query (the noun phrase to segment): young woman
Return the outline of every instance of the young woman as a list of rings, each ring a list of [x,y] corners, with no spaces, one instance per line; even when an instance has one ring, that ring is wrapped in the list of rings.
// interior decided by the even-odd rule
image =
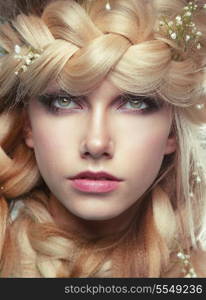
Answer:
[[[2,50],[0,61],[0,142],[0,233],[0,276],[5,277],[204,277],[206,260],[204,249],[205,243],[205,205],[206,201],[205,178],[206,167],[200,143],[198,139],[200,127],[206,120],[205,100],[206,32],[206,4],[200,1],[190,2],[179,0],[127,0],[39,1],[28,1],[11,2],[2,2],[1,9],[4,22],[0,28],[0,43]]]

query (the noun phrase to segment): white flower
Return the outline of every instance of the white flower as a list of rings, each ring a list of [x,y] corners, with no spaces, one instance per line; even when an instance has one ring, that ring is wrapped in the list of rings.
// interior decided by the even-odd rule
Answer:
[[[19,45],[15,45],[14,49],[16,54],[20,54],[21,50],[21,47]]]
[[[177,21],[177,25],[182,25],[184,23],[181,21]]]
[[[174,32],[172,33],[170,34],[172,35],[170,35],[172,39],[176,40],[175,39],[177,38],[177,34]]]
[[[196,182],[199,183],[201,182],[201,179],[198,175],[196,178]]]
[[[197,103],[196,108],[200,110],[204,108],[204,104],[198,104]],[[201,47],[200,43],[197,45],[200,45],[200,48],[197,49],[200,49]]]
[[[177,21],[177,25],[182,25],[184,23],[181,21]]]
[[[190,7],[186,6],[185,5],[184,10],[189,10],[189,8]]]
[[[105,6],[106,11],[107,10],[111,10],[111,6],[109,2],[107,2]]]
[[[206,9],[206,4],[204,4],[203,8]]]
[[[197,44],[197,49],[201,49],[202,47],[200,43]]]
[[[26,58],[26,62],[25,60],[26,64],[26,65],[30,65],[32,62],[31,58],[27,57],[29,58]]]
[[[202,32],[199,31],[195,34],[198,36],[202,36]]]
[[[183,277],[185,278],[192,278],[190,274],[189,273],[185,276]]]
[[[182,17],[178,15],[176,18],[176,24],[178,25],[182,25],[183,24]]]
[[[186,14],[184,15],[189,17],[193,14],[189,11],[185,13]]]
[[[188,35],[187,34],[185,38],[186,42],[190,40],[192,38]]]
[[[169,24],[167,25],[172,26],[174,24],[173,21],[171,21],[167,23]]]
[[[183,260],[184,258],[185,260],[185,256],[182,252],[178,252],[177,255],[177,257]]]
[[[159,24],[161,26],[163,26],[165,23],[162,21],[160,21]]]
[[[21,69],[22,69],[23,72],[27,71],[28,67],[26,65],[22,65]]]

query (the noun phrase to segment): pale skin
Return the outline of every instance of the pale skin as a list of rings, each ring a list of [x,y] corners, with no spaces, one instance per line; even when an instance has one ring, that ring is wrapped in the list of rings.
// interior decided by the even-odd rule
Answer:
[[[121,91],[106,79],[94,90],[82,100],[82,106],[72,103],[62,108],[59,114],[52,112],[34,97],[28,104],[28,119],[25,126],[26,132],[25,141],[28,147],[34,149],[37,163],[41,174],[49,188],[58,200],[53,208],[56,219],[65,224],[70,213],[82,224],[100,234],[106,234],[124,229],[132,219],[138,206],[138,200],[151,185],[157,176],[161,166],[164,156],[173,153],[176,148],[175,137],[170,135],[172,120],[172,111],[170,107],[164,106],[155,111],[142,114],[141,110],[145,104],[140,108],[138,113],[132,113],[134,108],[128,103],[120,107],[119,100]],[[123,179],[117,190],[100,195],[77,191],[71,187],[68,177],[74,176],[80,172],[89,170],[95,172],[104,171]],[[57,88],[50,86],[46,92],[52,92]]]

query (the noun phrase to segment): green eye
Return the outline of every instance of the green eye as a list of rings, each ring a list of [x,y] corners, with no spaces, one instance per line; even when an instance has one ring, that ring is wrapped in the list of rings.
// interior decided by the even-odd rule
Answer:
[[[143,101],[135,100],[130,100],[129,102],[132,107],[135,108],[141,108],[142,104]]]
[[[67,107],[71,102],[71,100],[66,98],[61,97],[61,99],[60,97],[57,101],[56,99],[56,105],[54,106],[63,107]]]
[[[156,111],[162,107],[163,105],[163,103],[151,97],[143,96],[129,95],[131,94],[125,94],[121,97],[123,101],[123,106],[122,104],[121,108],[126,108],[127,111],[140,112],[149,112]]]

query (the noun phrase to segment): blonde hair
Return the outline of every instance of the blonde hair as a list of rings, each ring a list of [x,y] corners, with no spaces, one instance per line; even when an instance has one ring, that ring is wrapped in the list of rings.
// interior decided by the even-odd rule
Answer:
[[[177,250],[173,243],[177,239],[184,249],[199,247],[198,238],[202,232],[203,219],[205,215],[205,176],[206,168],[203,163],[202,152],[198,138],[199,126],[205,122],[205,112],[196,108],[196,104],[203,102],[205,97],[204,81],[205,75],[206,43],[197,53],[177,62],[172,59],[171,50],[176,47],[171,40],[161,36],[156,29],[160,15],[176,16],[186,3],[182,0],[155,0],[151,1],[139,0],[110,0],[112,10],[105,10],[106,0],[86,1],[61,0],[53,1],[40,11],[29,13],[25,14],[21,13],[0,27],[0,44],[8,53],[0,59],[0,109],[1,113],[0,184],[2,186],[0,202],[0,238],[1,276],[30,277],[163,277],[170,265],[170,254]],[[51,214],[49,203],[55,199],[47,189],[40,176],[33,152],[24,144],[23,135],[24,116],[23,112],[25,103],[33,96],[39,95],[53,79],[65,90],[74,95],[88,94],[106,77],[121,90],[138,95],[151,95],[155,93],[162,99],[173,106],[174,116],[171,134],[176,135],[177,147],[176,153],[166,156],[156,180],[150,188],[141,198],[140,212],[127,230],[120,235],[92,240],[80,234],[58,227]],[[28,46],[37,49],[44,49],[41,55],[26,71],[16,76],[15,71],[19,70],[23,62],[14,58],[14,47],[17,44],[21,46],[23,53],[28,53]],[[24,199],[24,205],[15,221],[10,223],[9,206],[11,199]],[[206,31],[203,20],[206,16],[206,12],[202,12],[194,19],[205,37]],[[201,179],[200,183],[196,183],[194,175]]]

